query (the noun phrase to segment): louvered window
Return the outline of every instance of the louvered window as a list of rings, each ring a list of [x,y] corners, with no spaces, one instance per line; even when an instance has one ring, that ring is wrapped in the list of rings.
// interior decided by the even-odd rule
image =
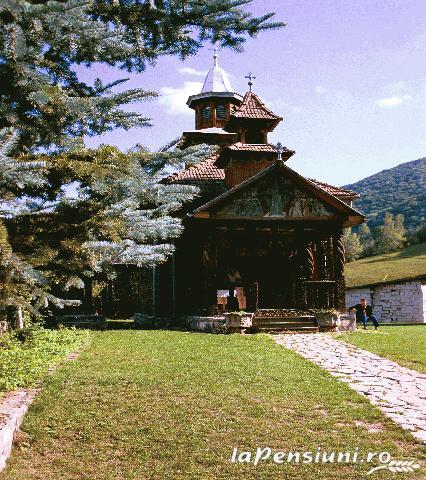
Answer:
[[[207,106],[208,107],[204,107],[202,111],[202,119],[205,120],[209,120],[211,117],[211,107]]]
[[[227,114],[225,105],[217,105],[216,110],[216,117],[219,119],[225,119],[227,118]]]

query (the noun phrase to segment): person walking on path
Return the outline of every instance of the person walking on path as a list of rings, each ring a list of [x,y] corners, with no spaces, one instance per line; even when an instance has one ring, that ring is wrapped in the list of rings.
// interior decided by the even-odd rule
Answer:
[[[373,314],[373,311],[371,305],[368,305],[365,298],[361,298],[360,303],[353,306],[349,308],[349,312],[355,310],[356,314],[356,318],[357,322],[362,322],[365,330],[367,329],[367,323],[369,319],[372,322],[376,331],[378,328],[378,322],[376,318]]]

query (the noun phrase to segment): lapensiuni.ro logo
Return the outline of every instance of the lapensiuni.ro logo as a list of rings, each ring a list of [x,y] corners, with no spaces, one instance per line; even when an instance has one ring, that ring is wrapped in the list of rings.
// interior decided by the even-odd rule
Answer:
[[[420,468],[420,464],[415,460],[393,460],[389,452],[375,452],[369,451],[364,453],[360,452],[358,447],[350,451],[327,451],[323,450],[319,447],[313,451],[288,451],[274,450],[269,447],[259,447],[253,450],[246,450],[238,451],[238,448],[234,448],[231,455],[231,463],[249,463],[256,466],[263,462],[272,462],[278,465],[286,463],[301,464],[325,464],[329,463],[348,464],[367,464],[371,467],[367,474],[368,475],[380,470],[387,470],[392,473],[411,473]]]

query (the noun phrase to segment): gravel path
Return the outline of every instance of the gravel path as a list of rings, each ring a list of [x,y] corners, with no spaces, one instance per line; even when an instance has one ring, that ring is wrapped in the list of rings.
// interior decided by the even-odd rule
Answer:
[[[403,428],[410,431],[416,438],[426,443],[426,375],[401,366],[394,362],[364,350],[342,341],[337,340],[326,334],[288,334],[286,335],[272,335],[276,342],[285,347],[292,349],[307,359],[320,366],[341,381],[346,382],[353,389],[367,397],[372,404],[376,405],[388,416]]]

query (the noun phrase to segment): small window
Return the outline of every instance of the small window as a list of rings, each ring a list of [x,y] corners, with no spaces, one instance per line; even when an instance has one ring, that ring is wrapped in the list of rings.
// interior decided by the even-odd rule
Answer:
[[[260,130],[248,130],[245,135],[245,143],[252,144],[263,144],[264,142],[264,132]]]
[[[225,105],[217,105],[216,110],[216,117],[219,119],[226,119],[227,117],[227,113]]]
[[[205,120],[209,120],[211,117],[211,107],[207,106],[208,107],[204,107],[202,111],[202,119]]]

